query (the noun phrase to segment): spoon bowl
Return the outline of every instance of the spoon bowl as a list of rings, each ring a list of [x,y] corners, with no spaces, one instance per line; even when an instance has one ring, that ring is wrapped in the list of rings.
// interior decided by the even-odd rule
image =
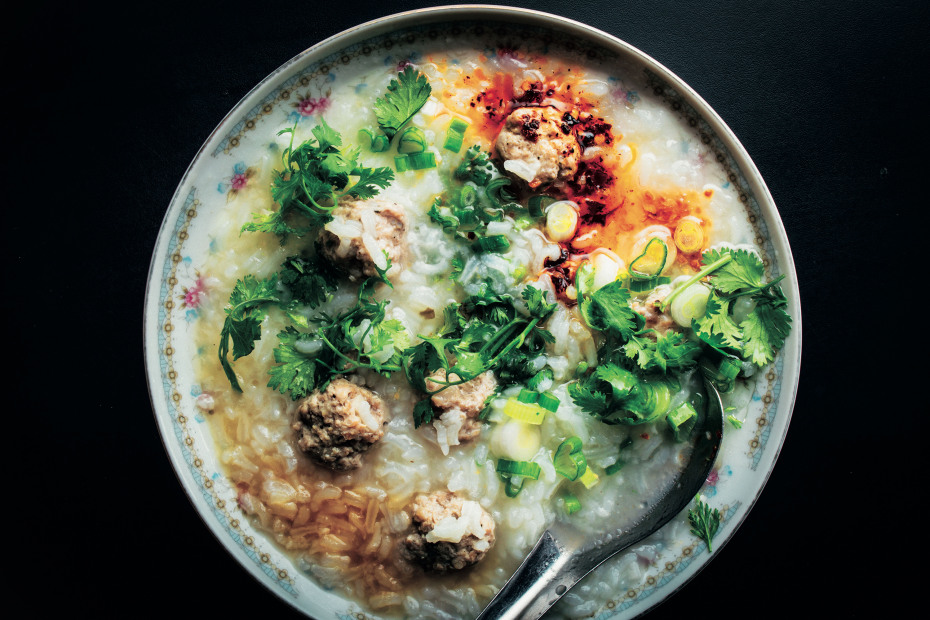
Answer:
[[[634,523],[605,532],[595,542],[565,521],[557,521],[544,532],[533,549],[511,578],[481,614],[477,620],[534,620],[539,618],[582,578],[612,556],[621,552],[657,531],[682,511],[694,498],[703,486],[716,459],[723,433],[723,405],[718,391],[709,381],[703,380],[704,392],[696,392],[695,407],[699,416],[691,437],[693,445],[689,459],[663,493]]]

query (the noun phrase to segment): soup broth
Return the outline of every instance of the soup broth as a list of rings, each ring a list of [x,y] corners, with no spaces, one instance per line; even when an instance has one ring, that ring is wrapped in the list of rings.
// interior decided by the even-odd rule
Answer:
[[[534,49],[436,49],[405,57],[359,59],[331,82],[313,83],[295,99],[290,116],[263,120],[270,143],[262,160],[247,162],[242,181],[213,225],[211,254],[200,270],[208,287],[196,328],[201,404],[226,475],[237,488],[239,508],[319,584],[343,593],[371,614],[414,617],[475,617],[509,578],[549,523],[563,518],[595,538],[611,523],[629,523],[681,464],[689,443],[676,440],[664,416],[641,424],[609,424],[581,406],[569,388],[603,364],[604,334],[592,327],[581,306],[585,295],[610,282],[630,283],[633,266],[649,269],[648,240],[661,239],[666,251],[660,279],[630,295],[632,307],[647,313],[646,299],[663,285],[669,291],[701,270],[703,251],[735,246],[758,252],[747,214],[719,164],[690,128],[645,86],[640,75]],[[456,423],[445,424],[438,410],[418,427],[413,412],[426,397],[403,372],[355,368],[348,380],[379,395],[385,405],[384,436],[361,455],[359,468],[338,472],[308,457],[300,448],[294,426],[302,399],[269,387],[269,370],[277,365],[278,333],[294,323],[286,308],[268,304],[253,351],[231,362],[242,392],[233,389],[221,363],[221,333],[237,281],[273,277],[290,256],[317,252],[318,229],[301,236],[242,231],[257,216],[280,208],[269,191],[282,168],[282,153],[310,138],[323,122],[341,135],[343,151],[356,144],[364,166],[391,168],[395,177],[376,197],[399,206],[406,215],[403,256],[372,289],[372,300],[386,302],[383,315],[405,335],[393,343],[397,351],[443,333],[449,319],[444,309],[474,296],[507,296],[521,313],[525,288],[534,286],[554,308],[539,325],[552,335],[529,360],[532,372],[523,380],[506,379],[495,368],[496,390],[481,413],[477,437],[459,442]],[[465,569],[440,574],[417,565],[399,553],[414,524],[412,506],[417,496],[443,490],[477,503],[494,519],[494,543],[481,561]],[[650,539],[607,563],[568,594],[549,614],[574,618],[597,611],[604,603],[640,583],[665,546],[692,535],[684,514]],[[545,109],[574,149],[575,166],[563,178],[534,185],[534,165],[506,164],[496,142],[512,113]],[[428,80],[431,94],[406,125],[418,128],[436,166],[398,172],[409,158],[396,150],[402,131],[380,153],[371,138],[381,135],[376,106],[408,67]],[[474,231],[457,230],[440,216],[453,216],[465,182],[455,174],[469,152],[490,154],[494,179],[505,179],[503,203],[517,203]],[[538,444],[523,460],[538,465],[537,478],[507,477],[498,471],[508,440],[497,435],[529,384],[558,401],[530,431]],[[305,318],[340,315],[358,302],[361,277],[337,271],[340,283],[317,308],[302,311]],[[554,464],[555,451],[571,437],[579,438],[589,477],[570,481]],[[684,402],[696,366],[665,372],[677,381],[670,406]],[[506,239],[504,251],[475,251],[479,236]],[[516,137],[537,146],[542,136],[529,118]],[[726,396],[738,415],[747,402],[745,384]],[[465,139],[458,150],[444,147],[455,119]],[[660,316],[658,326],[693,339],[692,330]],[[581,291],[577,270],[591,264],[596,283]],[[568,201],[567,225],[549,213],[557,202]],[[534,213],[528,202],[536,195],[541,211]],[[623,362],[635,366],[636,358],[622,354]]]

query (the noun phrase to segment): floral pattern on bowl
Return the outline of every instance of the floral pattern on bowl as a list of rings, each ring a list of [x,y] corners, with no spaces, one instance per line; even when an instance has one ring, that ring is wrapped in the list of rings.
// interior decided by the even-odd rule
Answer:
[[[531,11],[502,8],[446,8],[424,10],[377,20],[322,43],[295,57],[261,83],[233,110],[210,137],[179,186],[166,215],[152,259],[145,308],[145,342],[147,369],[154,410],[167,452],[188,495],[215,536],[258,581],[302,612],[317,618],[362,618],[368,613],[334,593],[323,590],[246,520],[238,507],[235,486],[226,479],[212,447],[202,413],[210,404],[194,378],[188,329],[204,296],[210,294],[210,275],[198,269],[212,249],[212,240],[201,215],[218,212],[229,198],[252,182],[259,161],[269,148],[277,148],[267,128],[316,119],[330,107],[331,86],[357,58],[373,56],[399,68],[419,58],[418,46],[441,37],[488,41],[488,53],[506,54],[510,48],[498,42],[536,37],[545,45],[604,61],[622,60],[638,67],[650,89],[693,128],[725,168],[729,182],[737,187],[765,256],[766,276],[788,275],[786,288],[795,322],[791,336],[751,399],[750,414],[737,431],[740,449],[723,454],[708,479],[703,495],[714,498],[724,516],[715,548],[732,535],[762,489],[787,432],[798,379],[800,360],[800,310],[790,249],[771,197],[747,154],[716,114],[675,76],[637,50],[613,38],[575,22]],[[695,539],[661,563],[651,565],[641,586],[620,593],[597,612],[598,617],[627,618],[642,614],[688,581],[710,558],[704,543]],[[611,85],[613,97],[635,107],[641,95],[618,78]]]

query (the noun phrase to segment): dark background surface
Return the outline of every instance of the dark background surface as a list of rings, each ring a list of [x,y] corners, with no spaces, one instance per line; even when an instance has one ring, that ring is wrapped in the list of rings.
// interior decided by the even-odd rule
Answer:
[[[6,215],[7,314],[14,345],[14,429],[23,424],[22,458],[6,459],[15,491],[6,509],[19,517],[23,535],[12,534],[17,582],[41,588],[31,611],[83,617],[297,617],[296,612],[252,580],[209,533],[175,479],[151,412],[142,358],[142,308],[149,262],[163,214],[190,160],[219,121],[256,83],[300,51],[355,24],[427,3],[344,2],[133,4],[110,10],[32,2],[5,24],[4,120],[13,140],[5,155]],[[646,52],[690,84],[728,123],[756,163],[779,207],[797,264],[803,316],[802,375],[791,427],[771,479],[740,530],[691,583],[648,615],[656,620],[721,614],[770,619],[803,612],[828,617],[871,618],[878,603],[895,607],[926,555],[924,540],[907,532],[927,520],[895,486],[910,479],[922,453],[923,384],[900,379],[926,340],[920,294],[904,286],[905,276],[920,276],[926,241],[926,143],[927,13],[922,2],[552,2],[509,3],[561,14],[609,32]]]

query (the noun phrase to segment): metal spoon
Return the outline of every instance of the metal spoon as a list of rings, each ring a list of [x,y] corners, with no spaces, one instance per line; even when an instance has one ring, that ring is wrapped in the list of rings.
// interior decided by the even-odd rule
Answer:
[[[680,470],[678,478],[638,521],[628,528],[617,529],[608,533],[595,544],[569,523],[557,521],[547,529],[517,571],[480,615],[477,620],[537,620],[582,578],[610,557],[626,549],[660,529],[687,506],[701,489],[716,458],[719,448],[723,430],[723,406],[719,393],[711,383],[704,380],[706,406],[696,407],[700,416],[693,432],[694,445],[688,464]]]

